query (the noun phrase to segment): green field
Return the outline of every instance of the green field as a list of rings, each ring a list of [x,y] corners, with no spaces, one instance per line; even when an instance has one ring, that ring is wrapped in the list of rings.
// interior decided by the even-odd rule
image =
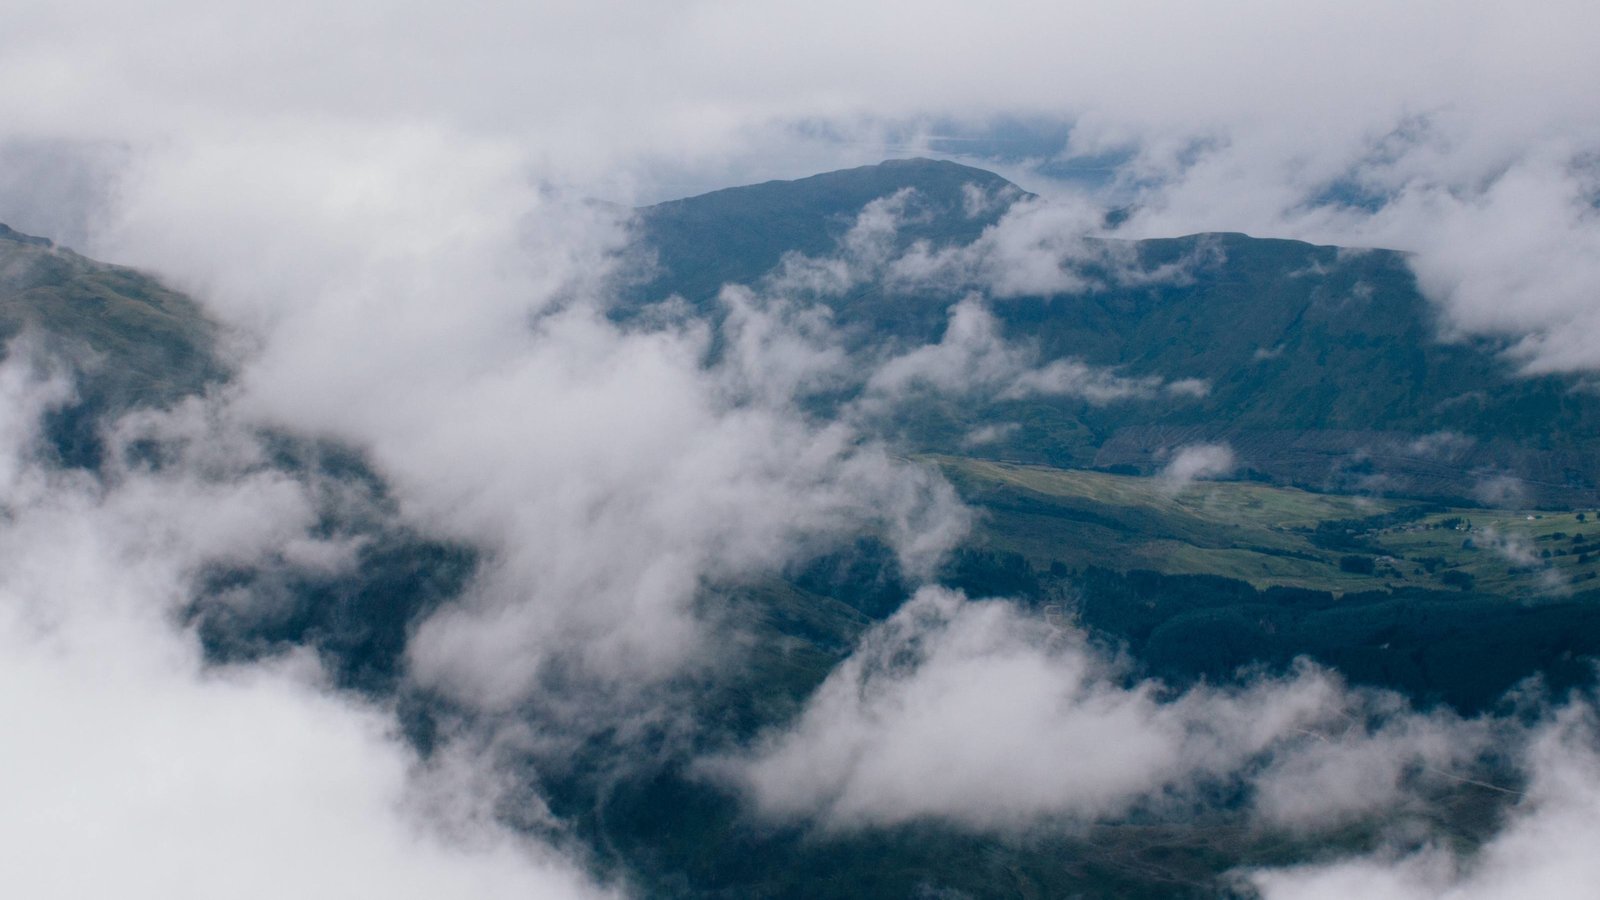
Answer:
[[[1560,595],[1590,588],[1600,566],[1600,525],[1593,514],[1447,507],[1392,499],[1323,494],[1247,481],[1195,482],[1179,488],[1162,479],[939,456],[927,458],[941,467],[967,498],[983,510],[979,540],[995,551],[1019,553],[1039,569],[1058,563],[1074,569],[1096,566],[1121,570],[1147,569],[1168,574],[1207,574],[1242,580],[1256,587],[1291,586],[1338,593],[1400,587],[1447,590],[1471,587],[1482,592],[1522,597]]]

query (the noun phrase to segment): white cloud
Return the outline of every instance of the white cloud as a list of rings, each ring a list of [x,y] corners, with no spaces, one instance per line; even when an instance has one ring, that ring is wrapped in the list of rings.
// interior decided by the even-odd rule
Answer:
[[[61,180],[47,174],[7,191],[27,216],[41,208],[40,190],[59,180],[63,196],[139,181],[147,160],[241,140],[271,147],[285,135],[309,135],[325,149],[346,141],[377,157],[422,132],[464,152],[421,168],[407,183],[425,193],[481,166],[473,148],[495,146],[536,178],[619,196],[661,191],[660,178],[697,183],[801,174],[918,148],[887,143],[933,118],[979,123],[993,116],[1047,116],[1075,122],[1069,153],[1133,152],[1122,182],[1140,203],[1132,234],[1238,230],[1412,249],[1424,285],[1461,328],[1510,334],[1533,369],[1593,366],[1589,293],[1595,236],[1593,155],[1600,142],[1591,83],[1600,65],[1589,51],[1600,24],[1585,3],[1477,4],[1469,16],[1444,3],[1316,3],[1278,11],[1247,0],[1181,6],[1152,1],[1098,9],[1013,2],[983,10],[884,3],[867,15],[823,5],[798,13],[705,1],[665,10],[625,3],[447,10],[425,3],[348,5],[332,18],[322,5],[289,1],[270,8],[171,1],[152,6],[18,4],[0,45],[0,76],[31,87],[0,100],[11,146],[66,146],[75,140],[132,161],[132,176]],[[1313,202],[1339,182],[1393,200],[1377,212]],[[228,191],[306,161],[268,153],[239,165]],[[1033,286],[1061,275],[1022,266],[997,273]],[[278,210],[285,235],[306,224],[288,205]],[[192,170],[192,192],[220,189],[201,167]],[[114,186],[110,198],[67,200],[90,209],[122,203]],[[355,169],[335,197],[362,200]],[[93,238],[98,228],[58,218]],[[829,24],[848,12],[848,32]]]
[[[1516,509],[1527,506],[1527,490],[1521,479],[1511,475],[1500,474],[1483,477],[1473,485],[1473,496],[1479,501],[1492,507]]]
[[[39,440],[40,418],[46,412],[60,407],[74,398],[75,393],[69,374],[38,352],[38,340],[34,335],[26,333],[6,346],[10,364],[0,365],[0,486],[9,495],[27,495],[40,488],[26,454]]]
[[[1476,442],[1474,438],[1457,432],[1441,431],[1426,434],[1413,440],[1404,448],[1407,453],[1417,457],[1451,459],[1458,458],[1473,448]]]
[[[1166,483],[1169,490],[1176,492],[1188,487],[1194,480],[1222,477],[1232,474],[1237,469],[1239,464],[1231,447],[1221,443],[1207,443],[1182,446],[1173,451],[1171,457],[1161,471],[1160,476]]]
[[[1207,780],[1236,777],[1256,755],[1341,719],[1350,701],[1337,683],[1314,669],[1231,689],[1196,687],[1174,695],[1151,681],[1125,685],[1121,670],[1073,629],[1062,629],[1005,601],[970,602],[958,593],[928,588],[864,638],[853,656],[827,679],[792,726],[769,735],[746,755],[715,758],[703,764],[709,775],[740,786],[763,817],[813,819],[832,829],[847,829],[933,819],[977,829],[1019,829],[1051,820],[1089,821],[1122,813],[1143,803],[1161,806]],[[1388,798],[1373,793],[1393,788],[1349,782],[1345,785],[1376,806]],[[1267,794],[1271,816],[1284,818],[1288,801]],[[1286,786],[1296,773],[1285,771],[1275,783]]]
[[[708,335],[687,327],[623,334],[596,314],[620,223],[577,197],[660,194],[664,176],[692,182],[800,174],[917,148],[884,146],[896,123],[1028,113],[1075,120],[1072,152],[1131,151],[1117,189],[1139,203],[1127,235],[1226,229],[1403,248],[1454,328],[1508,335],[1531,370],[1596,366],[1594,152],[1600,142],[1594,4],[1321,3],[878,5],[543,3],[532,6],[283,2],[268,4],[165,2],[150,4],[11,3],[0,48],[0,104],[0,144],[78,148],[97,161],[85,182],[48,172],[0,181],[0,221],[17,211],[121,261],[152,267],[196,293],[250,351],[236,403],[238,416],[347,440],[370,452],[412,521],[484,547],[489,561],[465,608],[429,624],[413,653],[419,672],[492,707],[524,697],[542,660],[561,652],[623,685],[661,678],[694,660],[704,636],[688,602],[703,580],[763,571],[866,527],[887,529],[909,565],[927,567],[964,523],[944,483],[837,428],[810,424],[783,403],[836,363],[813,343],[744,322],[744,361],[701,372]],[[839,686],[825,698],[858,746],[905,749],[879,722],[906,720],[992,768],[999,757],[905,703],[948,692],[957,710],[1107,766],[1108,782],[1080,783],[1025,744],[1028,784],[995,794],[959,776],[921,799],[901,776],[817,747],[823,787],[773,801],[846,819],[921,814],[999,821],[1027,811],[1113,809],[1142,793],[1174,749],[1192,750],[1188,707],[1101,689],[1066,653],[1038,649],[1002,607],[980,605],[934,641],[923,679],[844,670],[829,684],[865,684],[879,692],[855,701]],[[76,722],[123,721],[143,755],[122,789],[160,781],[173,729],[235,707],[258,711],[262,732],[195,736],[197,774],[308,726],[330,746],[288,746],[285,758],[322,758],[354,771],[345,831],[304,831],[409,875],[437,854],[395,832],[387,813],[405,756],[352,711],[277,670],[202,681],[188,644],[137,618],[127,632],[97,631],[63,608],[35,602],[24,616],[67,616],[56,634],[89,647],[141,635],[103,664],[149,694],[150,723],[115,718],[144,701],[94,674],[97,657],[8,624],[13,661],[85,712]],[[299,546],[307,512],[294,483],[259,472],[235,485],[180,486],[136,478],[102,495],[13,461],[3,484],[32,527],[4,581],[16,597],[171,598],[194,560],[262,550],[338,566],[342,549]],[[947,340],[889,364],[878,385],[942,384],[1106,396],[1160,387],[1063,363],[1053,370],[1003,342],[979,306],[958,307]],[[902,276],[976,281],[999,294],[1072,289],[1092,208],[1065,203],[1018,216],[965,255],[907,257]],[[1122,759],[1023,702],[1049,689],[1112,723],[1152,721]],[[105,762],[103,746],[37,733],[13,747],[55,780]],[[942,672],[966,670],[965,640],[990,643],[1017,702],[991,708]],[[284,779],[276,820],[300,824],[300,798],[329,787],[261,757],[243,759]],[[1389,200],[1377,211],[1307,202],[1341,180]],[[258,835],[205,833],[202,815],[150,833],[213,836],[227,848],[254,846]],[[1223,756],[1255,745],[1249,720],[1237,736],[1201,742]],[[1519,845],[1515,825],[1503,846],[1537,863],[1566,844]],[[1573,764],[1560,787],[1579,799],[1600,780]],[[5,393],[25,439],[33,390]],[[1174,473],[1189,478],[1221,465],[1198,456]],[[16,717],[50,712],[13,690]],[[873,254],[884,231],[865,230],[858,251]],[[755,358],[782,360],[765,382]],[[416,877],[435,892],[474,893]]]
[[[820,257],[812,257],[796,252],[786,253],[775,271],[765,276],[763,288],[781,298],[791,295],[837,296],[864,282],[881,279],[886,266],[897,257],[899,231],[904,225],[928,214],[913,210],[920,195],[912,188],[904,188],[891,195],[871,200],[857,213],[851,226],[839,239],[836,254]]]
[[[1080,293],[1100,283],[1082,270],[1089,264],[1105,262],[1125,245],[1085,239],[1100,226],[1098,210],[1084,203],[1023,201],[1014,204],[1001,219],[970,244],[936,249],[920,243],[894,261],[888,272],[888,283],[902,289],[941,290],[951,293],[974,289],[996,297]]]
[[[970,295],[949,309],[949,321],[938,343],[916,347],[879,364],[867,381],[865,403],[870,406],[898,401],[919,388],[959,396],[991,396],[998,399],[1017,399],[1034,396],[1059,396],[1079,398],[1097,406],[1119,401],[1150,399],[1165,394],[1194,398],[1199,392],[1195,378],[1168,382],[1157,376],[1131,377],[1069,357],[1039,365],[1037,349],[1024,342],[1008,342],[1000,332],[1000,323],[977,295]]]
[[[967,447],[981,447],[1003,441],[1020,428],[1020,423],[1007,423],[986,425],[973,429],[963,437],[962,444]]]
[[[529,184],[516,154],[497,142],[460,142],[429,127],[370,130],[330,125],[312,132],[194,145],[150,161],[128,186],[107,242],[180,278],[234,329],[246,351],[238,378],[237,409],[252,420],[345,442],[366,451],[414,528],[480,547],[486,559],[466,598],[421,627],[410,650],[414,676],[470,704],[498,710],[528,697],[550,665],[574,666],[599,689],[640,692],[685,670],[720,664],[695,601],[706,584],[768,574],[853,535],[874,530],[892,541],[908,571],[925,572],[966,527],[966,514],[940,476],[890,456],[843,425],[812,425],[791,406],[797,385],[832,357],[826,347],[812,360],[799,320],[769,321],[736,308],[727,333],[735,350],[722,364],[705,369],[711,334],[697,322],[624,331],[602,315],[624,228],[617,212]]]
[[[0,818],[0,838],[8,848],[7,889],[30,896],[202,897],[222,888],[237,897],[342,897],[373,892],[395,897],[436,897],[444,893],[489,897],[600,896],[573,864],[510,836],[482,834],[462,843],[407,812],[413,761],[393,735],[390,715],[326,695],[307,674],[283,667],[227,672],[202,672],[189,636],[177,634],[152,611],[96,610],[107,622],[57,621],[55,634],[43,641],[8,608],[0,633],[5,655],[0,710],[12,724],[0,753],[0,783],[10,800]]]
[[[1591,850],[1600,835],[1600,765],[1593,709],[1582,702],[1567,706],[1536,732],[1527,757],[1531,776],[1526,797],[1514,807],[1505,825],[1479,850],[1461,857],[1439,844],[1411,853],[1400,851],[1304,867],[1254,873],[1252,881],[1268,900],[1307,900],[1356,896],[1393,900],[1436,898],[1443,900],[1489,900],[1493,898],[1586,896],[1600,877],[1600,864]]]
[[[1315,834],[1355,824],[1390,823],[1383,833],[1415,836],[1437,812],[1430,804],[1453,789],[1516,791],[1480,779],[1485,758],[1518,758],[1527,736],[1513,720],[1463,719],[1444,708],[1419,713],[1395,694],[1348,688],[1326,671],[1304,663],[1279,676],[1260,675],[1231,686],[1196,685],[1180,692],[1130,675],[1124,664],[1089,643],[1084,633],[1002,600],[967,601],[961,594],[931,587],[862,638],[854,653],[816,692],[796,719],[743,749],[702,760],[704,776],[741,789],[756,816],[771,821],[813,823],[833,833],[932,821],[971,831],[1013,833],[1116,820],[1132,811],[1180,821],[1205,807],[1208,788],[1235,791],[1258,834]],[[1300,873],[1260,873],[1262,883],[1292,882]]]
[[[1371,817],[1395,818],[1408,807],[1414,812],[1428,809],[1420,792],[1429,787],[1458,786],[1496,738],[1504,739],[1487,720],[1464,721],[1442,709],[1416,714],[1390,696],[1363,697],[1364,714],[1333,722],[1325,733],[1312,733],[1288,751],[1277,753],[1262,770],[1252,775],[1252,807],[1259,821],[1271,827],[1318,831]]]
[[[235,451],[250,442],[242,434],[194,427],[195,406],[174,413],[173,429],[203,438],[174,452],[191,458],[159,470],[113,466],[104,479],[50,469],[36,461],[37,414],[63,397],[59,381],[31,382],[34,367],[15,342],[0,374],[7,401],[0,409],[0,457],[8,474],[0,494],[0,714],[9,725],[0,747],[0,841],[6,848],[6,889],[26,896],[131,896],[341,897],[370,893],[398,896],[604,896],[573,862],[534,841],[506,833],[484,818],[443,820],[417,806],[419,762],[398,737],[391,711],[331,693],[313,660],[294,655],[271,665],[221,669],[205,666],[195,634],[181,625],[197,573],[210,564],[327,563],[315,550],[316,504],[307,485]],[[147,437],[164,425],[149,415],[137,431]],[[462,793],[459,809],[494,799]]]

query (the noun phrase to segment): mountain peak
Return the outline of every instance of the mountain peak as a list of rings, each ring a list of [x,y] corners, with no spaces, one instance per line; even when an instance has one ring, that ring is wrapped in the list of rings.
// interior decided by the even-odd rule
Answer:
[[[747,282],[772,269],[786,252],[820,255],[835,251],[838,241],[869,203],[911,189],[916,212],[900,228],[901,241],[925,240],[935,245],[970,242],[997,221],[1014,202],[1033,196],[995,173],[947,161],[909,157],[792,180],[777,180],[719,190],[640,209],[641,236],[669,263],[655,283],[640,286],[640,294],[647,296],[666,283],[696,302],[707,300],[727,281]]]
[[[913,157],[884,160],[880,163],[832,171],[792,180],[772,180],[760,183],[727,188],[692,197],[669,201],[646,208],[646,212],[669,210],[685,205],[704,205],[711,202],[739,197],[770,203],[816,207],[841,205],[858,208],[873,200],[909,187],[932,196],[954,194],[959,198],[965,185],[969,185],[990,194],[1003,193],[1016,199],[1032,195],[999,175],[986,170],[945,160]]]
[[[17,243],[45,247],[49,248],[54,246],[53,242],[46,238],[30,235],[17,231],[4,223],[0,223],[0,240],[7,240]]]

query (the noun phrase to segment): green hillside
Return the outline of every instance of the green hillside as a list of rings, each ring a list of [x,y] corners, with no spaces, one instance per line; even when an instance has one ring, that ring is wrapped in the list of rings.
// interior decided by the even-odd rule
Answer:
[[[1162,479],[1083,470],[1065,470],[950,457],[932,457],[984,513],[982,532],[985,546],[1022,555],[1040,569],[1057,562],[1070,567],[1103,566],[1122,571],[1143,569],[1170,574],[1204,574],[1240,580],[1256,587],[1287,586],[1339,593],[1407,587],[1441,591],[1471,585],[1484,592],[1523,597],[1554,596],[1593,586],[1600,568],[1600,524],[1591,513],[1469,508],[1319,493],[1252,482],[1197,481],[1178,490]]]

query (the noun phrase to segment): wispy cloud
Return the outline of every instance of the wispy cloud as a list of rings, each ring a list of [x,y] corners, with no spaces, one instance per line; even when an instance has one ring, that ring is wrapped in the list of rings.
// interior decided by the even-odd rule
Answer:
[[[1159,475],[1170,491],[1177,492],[1186,488],[1196,480],[1226,476],[1237,470],[1239,464],[1231,447],[1224,443],[1189,444],[1174,449]]]
[[[1317,865],[1253,873],[1251,880],[1265,897],[1283,900],[1360,895],[1407,900],[1411,898],[1510,898],[1535,893],[1551,896],[1579,896],[1600,872],[1587,848],[1595,840],[1600,821],[1595,812],[1600,795],[1594,773],[1598,764],[1593,706],[1576,702],[1540,725],[1527,756],[1531,775],[1525,798],[1514,807],[1504,827],[1483,847],[1470,855],[1454,852],[1442,839],[1415,850],[1396,845],[1376,854]]]
[[[321,570],[344,556],[342,547],[317,533],[317,499],[307,481],[262,462],[262,449],[225,419],[206,421],[197,403],[128,429],[129,438],[195,436],[162,467],[111,465],[101,477],[56,469],[39,453],[37,415],[66,396],[59,378],[41,380],[24,346],[14,341],[1,368],[0,457],[7,476],[0,486],[0,710],[11,725],[0,747],[0,785],[12,799],[0,814],[9,889],[36,896],[185,893],[200,879],[245,897],[340,896],[374,890],[399,897],[461,892],[487,896],[608,896],[566,855],[466,811],[495,798],[469,789],[456,792],[456,814],[420,813],[419,759],[396,737],[392,710],[332,691],[317,661],[303,651],[266,665],[217,668],[206,665],[193,632],[181,625],[199,572],[211,565],[269,564]]]
[[[982,832],[1090,822],[1140,809],[1159,815],[1188,815],[1207,786],[1245,784],[1254,816],[1267,827],[1316,830],[1389,809],[1409,796],[1412,769],[1469,771],[1491,736],[1486,725],[1445,714],[1417,715],[1391,695],[1351,691],[1327,672],[1306,665],[1278,678],[1259,678],[1231,687],[1197,686],[1181,692],[1134,679],[1081,632],[1002,600],[970,601],[957,593],[927,588],[892,618],[867,635],[849,660],[832,674],[793,724],[768,735],[748,752],[711,758],[702,764],[707,775],[740,786],[761,817],[815,821],[832,831],[938,820]]]
[[[628,708],[628,694],[704,663],[717,634],[692,601],[706,584],[757,576],[864,533],[883,534],[909,569],[930,570],[967,520],[943,479],[878,447],[859,423],[817,423],[792,400],[852,378],[880,397],[926,388],[1112,402],[1204,392],[1186,373],[1137,374],[1051,359],[1000,333],[988,303],[1147,277],[1120,243],[1096,240],[1115,202],[1123,238],[1221,229],[1403,250],[1449,330],[1502,336],[1529,372],[1597,367],[1596,23],[1589,4],[1453,8],[1375,2],[1067,5],[1014,2],[929,11],[924,3],[769,5],[562,3],[461,9],[434,4],[233,4],[14,4],[0,43],[0,103],[0,217],[165,275],[227,325],[240,373],[219,420],[335,440],[359,450],[392,489],[401,522],[479,549],[484,562],[464,599],[421,627],[409,651],[413,678],[489,710],[538,705],[542,674],[562,666],[604,703],[573,703],[573,722]],[[351,548],[318,536],[306,484],[269,466],[242,465],[250,439],[187,423],[222,458],[104,482],[43,468],[23,451],[0,457],[8,536],[4,640],[13,739],[14,809],[54,812],[7,823],[12,847],[83,894],[169,883],[195,853],[239,867],[236,888],[308,895],[359,874],[390,894],[546,893],[586,889],[567,863],[530,862],[489,828],[484,852],[461,853],[393,817],[414,760],[386,735],[388,713],[329,695],[299,666],[209,672],[167,617],[205,560],[264,558],[338,569]],[[828,683],[790,737],[775,737],[743,777],[765,807],[860,824],[926,815],[983,824],[1126,808],[1173,779],[1233,769],[1258,748],[1291,739],[1301,698],[1333,691],[1321,676],[1171,697],[1109,686],[1076,638],[1048,635],[1010,606],[961,603],[928,593],[875,640],[923,654],[904,672],[866,648]],[[626,216],[591,203],[798,174],[920,150],[933,118],[978,123],[1007,112],[1070,122],[1067,156],[1118,159],[1102,195],[1030,182],[1056,202],[1022,204],[970,246],[901,248],[891,240],[912,199],[888,197],[862,213],[840,253],[790,258],[771,283],[729,293],[730,323],[721,335],[690,321],[626,331],[602,315]],[[1440,852],[1260,876],[1269,892],[1511,893],[1514,877],[1547,894],[1592,877],[1593,735],[1575,711],[1545,730],[1530,802],[1467,868]],[[863,364],[843,357],[807,298],[868,279],[961,297],[940,340]],[[0,370],[0,442],[23,448],[66,381]],[[1349,773],[1362,796],[1395,768],[1357,756],[1281,779]],[[1215,452],[1172,459],[1176,482],[1224,471]],[[1451,758],[1432,737],[1384,731],[1430,766]],[[306,865],[261,867],[260,846],[292,838]],[[904,773],[837,749],[905,751]],[[1178,283],[1216,260],[1202,253],[1155,276]],[[936,735],[963,758],[911,752],[914,734]],[[1002,751],[952,724],[970,720],[1013,742]],[[1298,790],[1269,804],[1280,821],[1299,820]],[[1130,723],[1124,754],[1093,736]],[[1091,782],[1043,751],[1081,755]],[[189,802],[150,804],[149,783]],[[979,698],[954,672],[1000,690]],[[1069,725],[1033,704],[1083,716]]]

